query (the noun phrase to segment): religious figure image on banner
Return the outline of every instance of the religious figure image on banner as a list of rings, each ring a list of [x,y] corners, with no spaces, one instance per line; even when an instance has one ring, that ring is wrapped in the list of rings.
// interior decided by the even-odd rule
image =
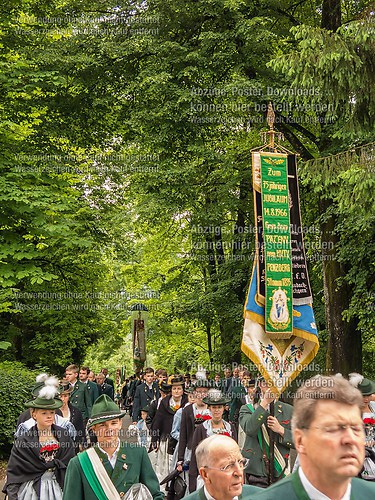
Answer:
[[[282,153],[252,152],[254,206],[256,230],[256,253],[247,298],[244,309],[244,326],[242,344],[242,350],[256,365],[271,387],[280,394],[314,358],[319,348],[318,334],[312,304],[312,296],[303,241],[303,234],[300,209],[296,159],[296,155]]]
[[[285,290],[279,288],[274,291],[272,297],[270,298],[272,301],[272,305],[270,315],[271,324],[272,322],[275,326],[276,329],[279,326],[283,327],[284,325],[287,327],[290,321],[289,312],[286,305],[288,300],[286,294]]]

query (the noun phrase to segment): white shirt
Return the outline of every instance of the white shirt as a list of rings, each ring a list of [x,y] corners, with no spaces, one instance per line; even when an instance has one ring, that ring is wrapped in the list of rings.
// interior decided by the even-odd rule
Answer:
[[[247,393],[245,397],[246,404],[253,404],[253,399],[254,398],[250,397]]]
[[[205,486],[204,487],[204,493],[207,499],[208,500],[217,500],[209,494]],[[238,496],[234,496],[232,500],[238,500]]]
[[[117,460],[117,458],[118,452],[120,448],[120,440],[118,440],[118,445],[115,451],[112,456],[113,457],[109,457],[108,453],[104,450],[98,445],[98,447],[102,452],[106,454],[110,463],[113,469],[114,468]]]
[[[66,421],[70,421],[71,413],[70,409],[71,408],[67,407],[67,413],[68,413],[67,417],[61,416],[62,419]]]
[[[330,498],[328,497],[313,486],[304,473],[300,466],[298,469],[299,476],[302,484],[310,499],[313,500],[330,500]],[[349,483],[345,493],[340,500],[350,500],[351,490],[351,483]]]

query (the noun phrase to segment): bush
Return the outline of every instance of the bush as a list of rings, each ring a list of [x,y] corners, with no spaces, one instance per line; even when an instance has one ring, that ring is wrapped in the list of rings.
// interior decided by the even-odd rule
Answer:
[[[19,416],[25,409],[24,403],[31,398],[31,389],[35,382],[35,378],[36,374],[25,367],[22,363],[5,361],[0,363],[0,457],[7,457],[9,453],[14,440],[14,433],[17,420]]]

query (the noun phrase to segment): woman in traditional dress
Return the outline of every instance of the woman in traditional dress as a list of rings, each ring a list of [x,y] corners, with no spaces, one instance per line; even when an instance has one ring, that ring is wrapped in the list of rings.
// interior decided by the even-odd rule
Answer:
[[[195,455],[195,451],[199,443],[206,438],[216,434],[222,434],[233,438],[237,443],[237,433],[235,425],[227,422],[223,418],[223,414],[230,399],[225,397],[218,389],[210,389],[206,398],[203,398],[203,402],[207,404],[208,410],[210,411],[212,418],[205,421],[197,426],[194,432],[192,443],[192,452],[189,470],[189,491],[192,492],[197,489],[197,478],[199,474]]]
[[[170,434],[172,429],[173,419],[176,412],[180,407],[184,407],[188,400],[186,394],[184,394],[184,380],[182,376],[178,376],[171,379],[171,383],[172,387],[170,395],[161,400],[158,410],[157,410],[151,426],[151,445],[157,452],[155,471],[160,482],[169,474],[171,468],[172,458],[177,441],[171,438]]]
[[[73,443],[66,430],[54,424],[55,410],[62,406],[62,400],[56,399],[57,391],[56,387],[46,386],[40,390],[39,395],[24,406],[32,409],[31,414],[36,424],[24,434],[16,439],[12,449],[7,469],[7,479],[3,490],[8,496],[8,500],[61,500],[66,468],[70,459],[74,456],[74,448]]]

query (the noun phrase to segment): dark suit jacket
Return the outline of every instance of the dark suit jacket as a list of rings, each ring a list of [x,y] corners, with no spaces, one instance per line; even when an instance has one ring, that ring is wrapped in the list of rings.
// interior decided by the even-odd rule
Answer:
[[[129,389],[128,384],[125,383],[122,388],[121,391],[121,397],[124,402],[127,396],[128,392]]]
[[[192,444],[193,436],[195,428],[195,420],[194,416],[193,405],[189,404],[191,405],[186,406],[182,411],[180,431],[180,435],[178,447],[178,461],[184,461],[185,448],[192,449]]]
[[[142,408],[149,405],[154,399],[158,400],[160,396],[158,384],[157,382],[153,382],[151,390],[148,388],[147,384],[143,382],[137,386],[134,396],[133,405],[133,411],[132,416],[133,422],[137,422],[140,418],[140,412]]]
[[[140,379],[133,379],[129,384],[129,391],[128,395],[132,398],[134,398],[135,393],[136,389],[141,383]]]
[[[146,422],[149,428],[150,428],[157,411],[158,400],[153,400],[149,405],[149,410]]]
[[[89,418],[91,414],[92,405],[90,396],[86,385],[80,381],[78,379],[74,385],[73,391],[70,395],[70,403],[78,408],[81,412],[84,419]]]
[[[86,434],[82,414],[78,408],[73,406],[69,401],[68,406],[70,410],[70,421],[74,426],[77,432],[77,435],[74,441],[76,453],[80,452],[79,451],[79,444],[86,444]]]
[[[242,384],[236,387],[232,387],[231,396],[230,408],[229,413],[229,421],[238,422],[240,408],[246,403],[245,398],[247,390]]]
[[[228,377],[230,378],[225,378],[221,379],[221,390],[226,396],[229,392],[230,394],[232,383],[232,377]]]
[[[92,405],[93,405],[96,400],[99,396],[99,393],[98,384],[95,384],[97,383],[91,381],[87,381],[86,385],[90,396]]]
[[[239,495],[239,499],[248,500],[249,500],[257,497],[254,495],[250,495],[253,493],[255,494],[256,492],[261,491],[261,489],[254,486],[247,485],[243,485],[242,495]],[[207,500],[207,498],[204,493],[204,488],[199,489],[199,490],[192,493],[186,497],[184,498],[187,500]]]
[[[105,379],[105,383],[111,385],[114,390],[114,383],[112,379],[107,376]]]
[[[102,385],[98,385],[99,391],[99,395],[105,394],[109,396],[113,401],[114,397],[114,390],[112,386],[104,382]]]

